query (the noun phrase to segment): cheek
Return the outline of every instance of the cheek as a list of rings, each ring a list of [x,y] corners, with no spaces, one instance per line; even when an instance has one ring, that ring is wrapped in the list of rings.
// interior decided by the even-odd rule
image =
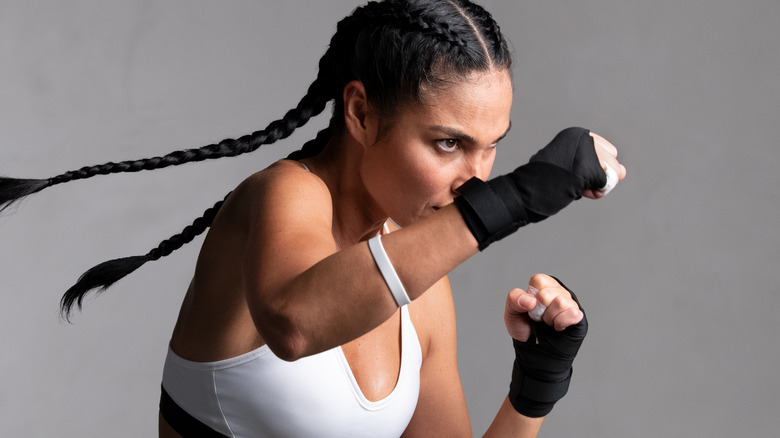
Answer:
[[[410,192],[414,196],[430,197],[443,190],[447,190],[449,186],[449,180],[447,168],[435,158],[425,153],[423,153],[409,158],[401,173],[402,180]]]

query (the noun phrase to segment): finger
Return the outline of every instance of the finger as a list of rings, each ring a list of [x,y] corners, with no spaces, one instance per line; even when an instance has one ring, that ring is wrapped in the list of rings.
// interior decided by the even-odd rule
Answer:
[[[615,169],[618,175],[618,181],[622,181],[627,175],[627,171],[626,167],[622,164],[618,162],[617,165],[619,166]]]
[[[616,174],[618,169],[622,167],[622,166],[615,156],[611,154],[603,149],[598,149],[598,147],[596,151],[600,164],[601,168],[606,171],[607,166],[608,166],[616,170]]]
[[[549,286],[542,289],[536,294],[536,298],[540,303],[546,307],[551,307],[556,300],[560,297],[570,298],[570,294],[567,290],[560,286]]]
[[[617,160],[618,152],[617,148],[613,144],[597,134],[591,132],[590,134],[594,140],[594,144],[596,148],[596,152],[600,160],[603,169],[607,164],[614,169],[618,176],[618,180],[625,178],[627,172],[624,166]]]
[[[553,326],[557,317],[562,314],[564,314],[557,325],[564,328],[571,324],[575,324],[582,319],[583,315],[578,305],[573,299],[570,292],[551,276],[544,274],[535,274],[529,281],[529,291],[533,288],[538,288],[535,297],[541,306],[545,307],[540,318],[531,318],[538,321],[542,320],[549,325]],[[528,313],[530,317],[536,309]],[[567,311],[569,309],[575,309],[573,313]]]
[[[574,325],[578,324],[584,317],[584,313],[578,308],[570,308],[556,316],[553,321],[553,326],[556,331],[562,331],[567,328]]]
[[[544,274],[536,274],[529,279],[529,288],[536,288],[535,298],[544,306],[549,307],[555,298],[559,296],[571,297],[570,293],[564,288],[551,276]]]
[[[561,287],[559,283],[552,277],[546,274],[541,273],[537,273],[530,277],[528,285],[534,287],[540,291],[548,287]]]
[[[597,190],[596,191],[606,195],[617,185],[619,181],[617,173],[614,169],[614,164],[611,166],[606,164],[604,165],[606,177],[606,184],[602,187]]]
[[[617,159],[618,152],[617,148],[603,137],[593,132],[589,133],[593,139],[593,143],[596,148],[596,155],[598,155],[602,169],[606,170],[604,166],[608,165],[614,169],[618,176],[619,180],[621,180],[626,177],[626,168]]]
[[[582,195],[587,198],[592,199],[598,199],[602,198],[606,196],[603,192],[595,190],[588,189],[583,191]]]
[[[538,300],[536,300],[536,304],[533,309],[528,311],[528,316],[534,321],[541,321],[543,315],[546,310],[546,306],[545,306]],[[527,292],[535,297],[539,291],[533,286],[529,285],[527,291]]]
[[[619,182],[625,178],[627,173],[625,168],[621,163],[611,164],[607,167],[606,163],[602,163],[602,166],[607,174],[607,183],[603,188],[597,189],[584,189],[581,196],[591,199],[600,199],[606,196],[617,184]]]
[[[626,169],[621,163],[617,161],[616,157],[603,149],[604,148],[596,148],[600,164],[606,175],[606,183],[603,187],[596,189],[588,189],[583,191],[582,195],[589,198],[595,199],[599,199],[607,195],[626,175]]]
[[[593,132],[589,132],[594,141],[594,145],[598,148],[602,148],[612,156],[615,157],[618,155],[618,151],[616,147],[611,143],[599,135]]]
[[[557,331],[561,331],[570,326],[578,323],[583,319],[584,314],[577,303],[572,299],[570,295],[567,297],[562,295],[555,298],[548,308],[547,312],[545,312],[544,319],[545,323],[551,326]]]

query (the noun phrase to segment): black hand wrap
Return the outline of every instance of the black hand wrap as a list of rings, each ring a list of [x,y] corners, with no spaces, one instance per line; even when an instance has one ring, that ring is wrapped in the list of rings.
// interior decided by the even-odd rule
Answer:
[[[584,315],[582,320],[558,333],[544,322],[532,322],[533,334],[526,342],[513,340],[516,356],[508,398],[517,412],[529,417],[541,417],[547,415],[553,408],[554,404],[567,393],[573,369],[572,364],[587,333],[588,327],[587,319]],[[571,296],[583,309],[572,291]]]
[[[455,198],[455,202],[468,226],[478,242],[480,251],[490,244],[510,234],[526,224],[540,221],[556,213],[581,196],[585,189],[600,189],[606,185],[606,175],[596,154],[593,140],[588,130],[581,128],[569,128],[560,132],[549,144],[532,156],[528,163],[507,174],[492,179],[486,182],[474,177],[458,188],[459,196]]]

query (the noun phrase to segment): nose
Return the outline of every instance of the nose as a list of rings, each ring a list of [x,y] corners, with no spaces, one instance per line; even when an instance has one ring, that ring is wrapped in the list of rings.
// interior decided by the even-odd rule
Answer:
[[[458,174],[452,185],[452,191],[456,194],[459,187],[471,178],[476,177],[484,181],[488,178],[492,167],[494,156],[491,154],[487,156],[471,156],[464,158]]]

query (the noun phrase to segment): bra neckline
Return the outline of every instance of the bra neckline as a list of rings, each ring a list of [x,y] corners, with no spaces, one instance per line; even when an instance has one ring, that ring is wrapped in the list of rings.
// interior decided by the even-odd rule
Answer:
[[[378,410],[388,405],[403,386],[410,366],[411,368],[413,341],[409,338],[415,334],[412,330],[416,331],[412,324],[407,305],[401,307],[401,353],[400,364],[396,384],[388,395],[376,401],[372,401],[367,398],[360,387],[357,381],[350,365],[345,356],[341,345],[332,350],[336,355],[341,364],[350,384],[350,388],[359,404],[364,408],[368,410]]]

